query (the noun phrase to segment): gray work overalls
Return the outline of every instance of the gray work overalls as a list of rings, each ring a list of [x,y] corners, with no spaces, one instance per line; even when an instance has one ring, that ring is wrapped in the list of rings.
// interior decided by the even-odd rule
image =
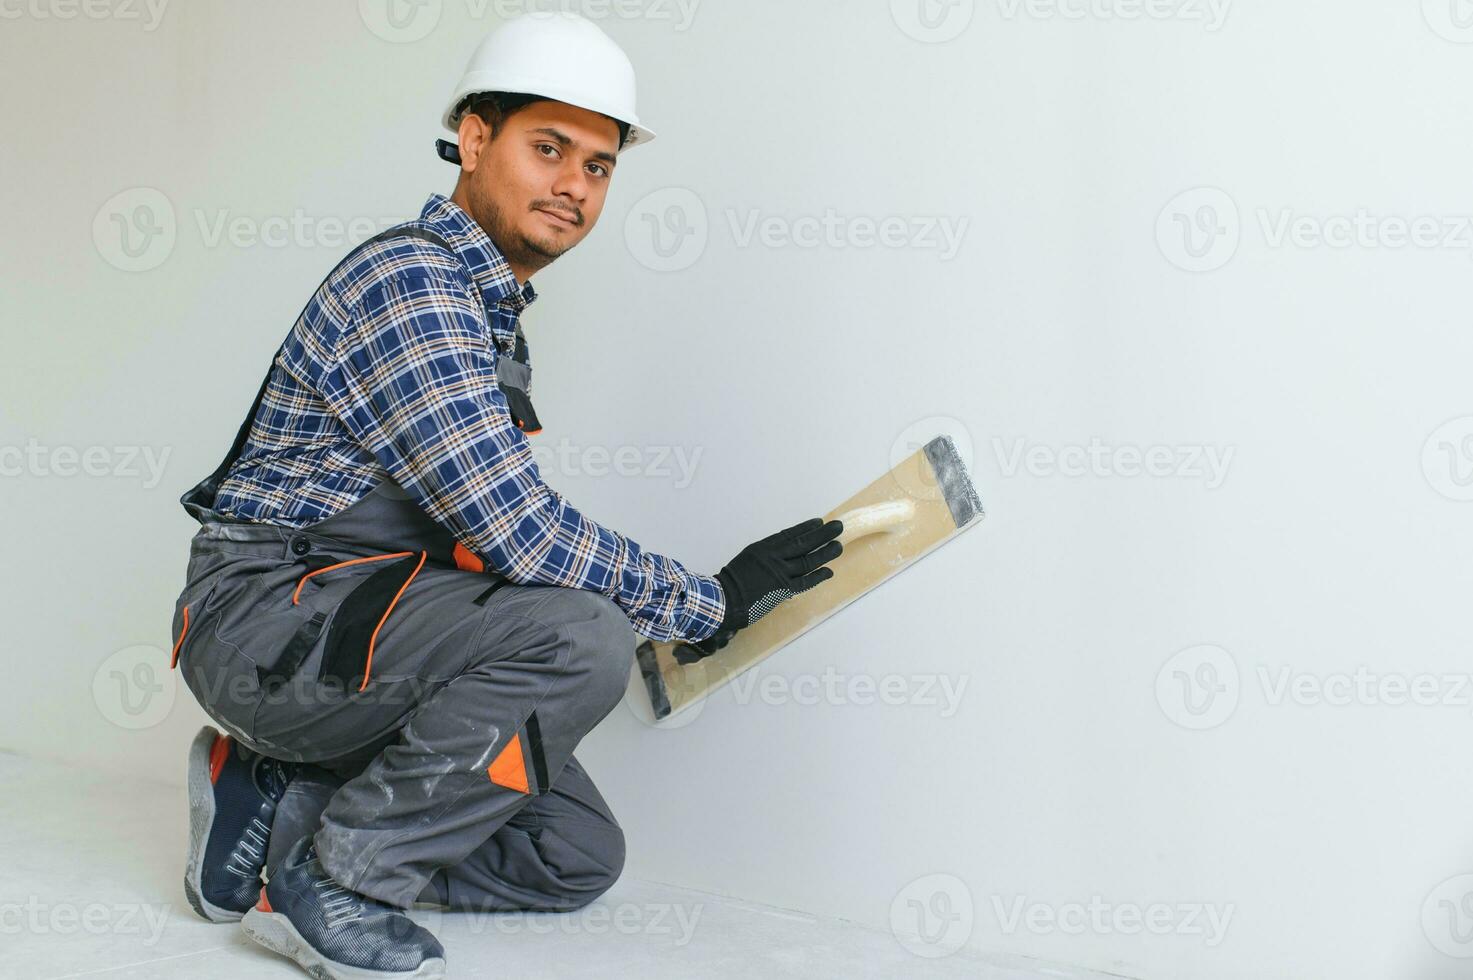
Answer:
[[[320,860],[341,885],[405,908],[417,899],[475,910],[565,910],[582,906],[612,885],[623,865],[624,837],[606,804],[572,753],[580,739],[611,711],[626,690],[636,639],[628,619],[609,597],[583,590],[508,584],[424,513],[392,479],[326,520],[300,528],[234,519],[214,509],[217,491],[242,448],[266,389],[265,380],[232,448],[215,472],[182,495],[179,502],[202,525],[192,539],[186,584],[174,607],[172,659],[205,712],[246,746],[272,757],[306,764],[279,809],[267,868],[301,833],[314,833]],[[526,371],[497,371],[503,388],[523,378],[511,410],[520,425],[536,419],[524,390]],[[405,234],[452,248],[437,235],[410,223],[368,241]]]

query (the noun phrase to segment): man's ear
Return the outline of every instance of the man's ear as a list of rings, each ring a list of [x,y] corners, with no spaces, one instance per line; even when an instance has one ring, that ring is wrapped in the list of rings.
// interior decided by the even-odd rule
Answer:
[[[472,112],[467,111],[459,123],[458,134],[459,152],[462,170],[468,173],[474,171],[489,141],[490,135],[490,128],[479,116]]]

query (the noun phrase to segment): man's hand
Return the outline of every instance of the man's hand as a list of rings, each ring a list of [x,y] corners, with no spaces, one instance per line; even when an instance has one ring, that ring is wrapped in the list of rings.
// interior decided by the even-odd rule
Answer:
[[[683,663],[694,662],[699,657],[679,657],[680,650],[696,649],[705,657],[724,647],[737,631],[754,623],[786,599],[812,588],[833,576],[833,570],[825,566],[842,554],[843,546],[836,538],[844,531],[842,521],[834,520],[826,523],[820,518],[811,518],[747,546],[716,575],[725,593],[725,615],[717,631],[705,640],[677,647],[677,659]]]

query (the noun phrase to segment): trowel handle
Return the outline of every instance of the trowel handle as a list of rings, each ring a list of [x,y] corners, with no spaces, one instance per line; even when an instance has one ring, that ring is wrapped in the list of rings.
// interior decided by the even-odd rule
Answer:
[[[847,547],[852,541],[877,533],[895,532],[906,529],[915,516],[916,512],[914,500],[895,500],[855,508],[834,516],[843,522],[844,529],[837,540]]]

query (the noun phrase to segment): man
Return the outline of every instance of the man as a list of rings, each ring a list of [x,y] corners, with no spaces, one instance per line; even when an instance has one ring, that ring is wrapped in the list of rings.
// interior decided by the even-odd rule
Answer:
[[[180,498],[201,526],[193,539],[186,585],[175,606],[173,658],[199,702],[226,733],[205,727],[189,753],[191,832],[185,887],[193,908],[211,921],[241,921],[249,935],[320,977],[443,977],[443,947],[403,912],[417,901],[462,910],[575,910],[612,885],[624,863],[623,833],[572,750],[623,696],[638,633],[654,639],[686,638],[708,655],[779,602],[830,577],[842,525],[813,518],[749,546],[715,576],[699,575],[586,518],[541,480],[526,438],[539,427],[529,396],[530,360],[517,318],[536,295],[528,278],[584,239],[599,218],[621,149],[653,139],[634,114],[634,72],[623,52],[595,26],[574,14],[527,14],[504,25],[478,48],[443,120],[459,141],[438,148],[462,170],[451,198],[432,194],[418,218],[356,247],[316,290],[279,350],[231,450],[215,472]]]

